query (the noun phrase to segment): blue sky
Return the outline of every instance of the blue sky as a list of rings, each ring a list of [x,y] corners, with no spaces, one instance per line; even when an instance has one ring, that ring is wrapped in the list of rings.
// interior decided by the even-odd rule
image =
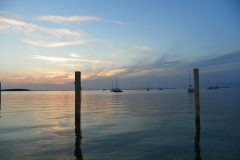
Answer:
[[[128,0],[114,1],[110,0],[94,1],[34,1],[26,0],[20,1],[2,0],[0,4],[0,79],[3,88],[55,89],[74,89],[74,71],[82,71],[82,86],[86,89],[92,89],[111,88],[112,82],[117,75],[120,88],[145,88],[148,81],[149,87],[158,87],[160,82],[162,87],[188,87],[188,71],[198,67],[200,71],[200,86],[205,88],[209,80],[214,86],[216,82],[220,86],[240,87],[240,2],[236,0],[214,0],[210,1],[170,0],[166,1]]]

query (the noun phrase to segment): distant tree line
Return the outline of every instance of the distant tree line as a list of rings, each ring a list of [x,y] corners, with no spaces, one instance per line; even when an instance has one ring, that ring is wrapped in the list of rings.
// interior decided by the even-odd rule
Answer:
[[[31,91],[28,89],[4,89],[1,91]]]

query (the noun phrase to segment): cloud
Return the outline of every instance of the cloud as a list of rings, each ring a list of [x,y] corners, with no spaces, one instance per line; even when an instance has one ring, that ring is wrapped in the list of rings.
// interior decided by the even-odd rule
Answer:
[[[231,64],[238,63],[240,67],[240,64],[237,62],[240,62],[240,50],[236,50],[238,51],[232,51],[219,56],[212,57],[207,59],[203,59],[205,66],[206,64],[211,65],[216,65],[227,64]]]
[[[155,61],[154,65],[164,65],[169,63],[169,62],[171,63],[177,59],[176,54],[178,51],[178,50],[177,46],[175,46],[171,48],[170,47],[169,51],[168,51],[164,54],[157,60]]]
[[[36,55],[32,55],[30,58],[45,60],[50,61],[56,62],[60,62],[75,61],[89,62],[94,63],[104,63],[113,64],[113,62],[112,61],[96,60],[88,59],[84,59],[79,57],[75,58],[71,58],[55,57],[48,56]]]
[[[11,19],[0,16],[0,31],[4,33],[12,32],[21,35],[25,36],[25,38],[21,38],[21,40],[32,45],[40,46],[45,47],[55,47],[73,45],[81,44],[85,44],[92,41],[98,41],[95,39],[89,39],[88,34],[80,30],[70,31],[72,30],[61,28],[47,28],[43,27],[30,23],[28,23],[13,19]]]
[[[21,36],[20,40],[29,44],[32,45],[44,47],[58,47],[74,45],[82,45],[97,41],[99,41],[98,39],[94,39],[89,37],[89,35],[85,32],[81,30],[71,30],[64,28],[48,28],[44,27],[31,23],[26,23],[26,22],[10,18],[5,18],[7,17],[0,16],[0,32],[5,33],[15,33]],[[40,16],[42,17],[37,17],[36,19],[44,21],[49,21],[55,23],[70,23],[68,22],[76,23],[80,23],[88,21],[105,21],[98,17],[94,16],[73,16],[69,17],[55,16]],[[114,21],[113,23],[122,23],[123,25],[123,22]],[[11,13],[6,13],[9,14]]]
[[[230,52],[219,55],[213,54],[215,56],[202,57],[204,58],[198,59],[190,59],[176,56],[176,51],[177,51],[175,47],[171,49],[163,55],[156,60],[154,61],[149,61],[145,63],[140,63],[133,65],[124,66],[119,68],[121,72],[115,74],[121,74],[122,77],[147,76],[157,75],[184,74],[190,69],[196,68],[200,68],[202,73],[211,72],[231,70],[233,69],[240,68],[240,50]]]
[[[44,16],[40,16],[35,18],[35,19],[43,21],[48,21],[54,23],[58,23],[60,24],[72,22],[70,23],[81,23],[89,21],[101,21],[102,19],[98,17],[94,16],[72,16],[68,17],[58,16],[50,15],[46,15]]]
[[[24,17],[18,14],[16,14],[4,11],[0,11],[0,14],[11,17],[19,18],[20,19],[24,18]]]
[[[71,56],[73,57],[77,57],[78,58],[82,56],[76,53],[72,53]]]
[[[7,18],[0,16],[0,21],[2,25],[6,24],[4,25],[8,25],[10,26],[8,27],[12,27],[10,25],[14,26],[25,26],[27,23],[12,19]],[[31,25],[32,27],[32,24],[28,24]]]
[[[57,38],[60,38],[64,36],[78,37],[82,37],[86,36],[86,33],[79,30],[77,31],[71,31],[67,29],[61,29],[63,28],[57,29],[52,29],[46,28],[30,23],[26,23],[18,20],[12,19],[7,18],[0,16],[0,20],[1,28],[3,28],[7,31],[11,31],[20,34],[24,34],[28,36],[29,36],[34,33],[38,35],[39,36],[40,34],[36,32],[39,31],[49,34]],[[36,36],[35,34],[34,36]]]
[[[71,67],[77,67],[82,66],[84,65],[78,64],[73,64],[63,63],[62,65],[68,66]]]
[[[99,63],[107,63],[112,64],[115,62],[110,61],[96,60],[83,59],[79,59],[77,60],[86,62]]]
[[[81,23],[91,21],[102,21],[109,22],[117,24],[121,24],[121,25],[125,24],[129,24],[124,22],[119,21],[109,20],[105,20],[99,17],[95,16],[71,16],[67,17],[61,16],[49,15],[45,15],[43,16],[42,16],[37,17],[33,18],[41,21],[46,21],[54,23],[62,24],[75,23]]]
[[[51,43],[43,42],[39,42],[23,39],[20,40],[30,44],[43,47],[58,47],[65,46],[74,45],[81,44],[85,44],[89,41],[83,41],[85,40],[79,41],[73,41],[57,42],[51,42],[53,43],[49,42]]]
[[[108,20],[110,21],[105,20],[108,22],[109,22],[122,25],[131,25],[131,23],[129,23],[118,21]]]
[[[42,56],[40,55],[32,55],[31,58],[38,59],[47,60],[48,61],[61,62],[72,61],[76,61],[76,59],[67,58],[57,57]]]
[[[148,47],[134,44],[133,46],[132,44],[132,48],[133,48],[143,51],[148,52],[157,51],[154,49],[152,49]]]
[[[91,70],[87,72],[84,72],[85,78],[90,79],[96,79],[109,77],[117,75],[123,75],[125,70],[125,69],[114,68],[110,69],[106,69],[105,66],[99,65],[93,65],[91,68]]]
[[[11,73],[11,75],[4,76],[2,77],[4,81],[4,82],[8,83],[21,84],[59,84],[67,83],[73,81],[74,77],[74,73],[72,72],[46,68],[30,67],[32,68],[27,68],[23,70],[21,69],[16,70],[16,72]]]
[[[208,69],[208,71],[214,70],[215,71],[227,70],[236,68],[240,68],[240,50],[238,50],[229,52],[219,55],[214,54],[211,56],[203,57],[205,58],[195,60],[188,64],[186,66],[194,68],[203,68]]]

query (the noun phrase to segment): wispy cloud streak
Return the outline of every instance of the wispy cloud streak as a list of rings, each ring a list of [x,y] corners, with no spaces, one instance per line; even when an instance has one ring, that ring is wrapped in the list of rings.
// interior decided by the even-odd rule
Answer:
[[[105,20],[99,17],[95,16],[71,16],[67,17],[61,16],[49,15],[45,15],[43,16],[42,16],[37,17],[33,18],[41,21],[46,21],[54,23],[62,24],[73,23],[81,23],[91,21],[98,21],[109,22],[122,25],[127,24],[129,24],[124,22],[112,20]]]
[[[122,70],[121,74],[127,76],[127,75],[132,76],[149,75],[172,74],[186,74],[185,71],[190,69],[197,68],[201,68],[202,73],[210,71],[214,71],[229,70],[233,69],[240,68],[240,50],[229,52],[221,55],[217,55],[210,57],[204,57],[200,59],[195,59],[177,58],[177,57],[173,59],[170,57],[174,57],[174,53],[173,50],[175,49],[172,49],[168,52],[167,52],[157,60],[156,61],[134,65],[125,66],[118,68]]]
[[[43,33],[39,33],[40,31],[44,33],[52,36],[58,39],[62,38],[63,37],[75,37],[82,38],[87,36],[88,35],[84,32],[80,30],[74,31],[70,31],[69,29],[59,28],[47,28],[43,27],[30,23],[23,22],[18,20],[7,18],[0,16],[0,23],[1,25],[0,30],[8,32],[12,31],[18,34],[24,34],[30,37],[33,37],[37,35],[39,37],[44,37],[40,35]]]
[[[80,44],[85,44],[92,41],[96,41],[96,40],[88,38],[88,34],[80,30],[72,31],[68,29],[60,28],[47,28],[36,25],[31,23],[27,23],[22,21],[7,18],[0,16],[0,31],[4,33],[12,32],[17,34],[26,36],[27,37],[20,39],[23,41],[32,45],[40,46],[45,47],[55,47]]]
[[[72,16],[68,17],[58,16],[50,15],[46,15],[44,16],[40,16],[35,18],[35,19],[43,21],[48,21],[54,23],[58,23],[60,24],[72,22],[70,23],[81,23],[89,21],[101,21],[102,19],[98,17],[94,16]]]
[[[44,42],[40,42],[34,41],[23,39],[20,40],[30,44],[43,47],[54,47],[67,46],[81,44],[85,44],[89,41],[83,41],[85,40],[79,41],[71,41],[55,42],[48,42],[50,43]]]
[[[11,17],[13,17],[21,19],[24,17],[22,16],[21,15],[8,12],[4,11],[0,11],[0,14]]]
[[[112,61],[96,60],[88,59],[84,59],[80,57],[76,58],[70,58],[56,57],[48,56],[36,55],[32,55],[30,58],[45,60],[50,61],[56,62],[60,62],[75,61],[89,62],[94,63],[104,63],[113,64],[113,62]]]
[[[136,49],[147,52],[152,52],[157,50],[150,48],[146,46],[136,45],[137,44],[133,45],[132,44],[132,48]]]
[[[57,57],[42,56],[40,55],[32,55],[31,58],[38,59],[47,60],[48,61],[61,62],[72,61],[76,61],[76,59],[67,58]]]
[[[26,22],[10,18],[5,18],[7,17],[0,16],[0,32],[5,33],[15,33],[21,36],[20,40],[29,44],[37,46],[46,47],[58,47],[74,45],[80,45],[87,44],[94,41],[99,41],[98,39],[94,39],[89,37],[89,35],[85,32],[81,30],[71,30],[64,28],[48,28],[44,27],[31,23],[26,23]],[[89,21],[107,21],[100,18],[96,16],[73,16],[69,17],[57,16],[48,15],[44,16],[36,17],[35,19],[43,21],[48,21],[54,23],[81,23]],[[108,21],[113,23],[124,24],[124,22],[116,21]],[[1,12],[2,14],[6,15],[12,15],[9,13]]]
[[[217,67],[217,68],[227,70],[229,68],[240,68],[240,50],[236,50],[238,51],[232,51],[218,56],[216,55],[212,57],[208,57],[193,61],[193,62],[188,65],[190,66],[195,66],[204,68]]]

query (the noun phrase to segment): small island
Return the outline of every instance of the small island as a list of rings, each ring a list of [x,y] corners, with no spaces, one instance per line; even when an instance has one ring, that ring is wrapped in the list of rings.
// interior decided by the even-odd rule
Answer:
[[[1,91],[31,91],[28,89],[4,89]]]

